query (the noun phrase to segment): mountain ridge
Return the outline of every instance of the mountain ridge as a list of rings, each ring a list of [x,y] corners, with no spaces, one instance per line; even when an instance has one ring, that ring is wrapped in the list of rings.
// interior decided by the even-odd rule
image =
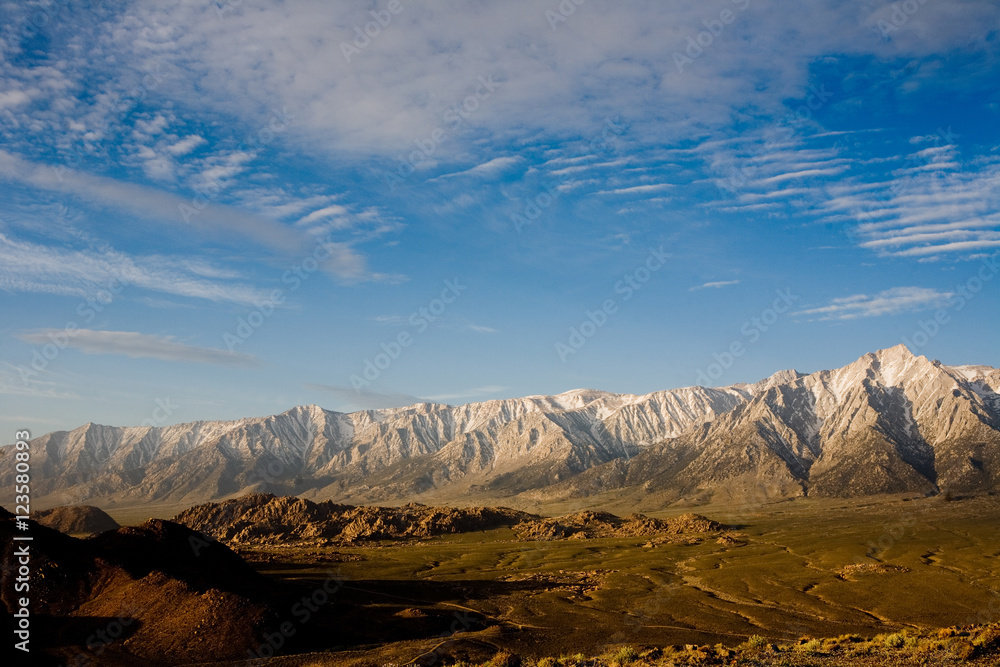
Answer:
[[[31,441],[35,494],[56,504],[98,498],[110,503],[203,502],[259,491],[354,503],[400,502],[444,495],[465,502],[480,496],[569,499],[612,491],[659,498],[663,503],[745,498],[780,498],[807,495],[844,496],[894,492],[993,491],[1000,481],[1000,370],[985,365],[946,366],[898,346],[866,354],[844,367],[807,374],[784,369],[757,383],[710,388],[696,386],[637,395],[578,388],[558,395],[500,399],[456,406],[427,402],[401,407],[342,413],[311,405],[294,407],[280,414],[221,422],[200,421],[161,427],[112,427],[89,423],[73,430],[49,433]],[[12,457],[0,452],[0,480],[13,479]]]

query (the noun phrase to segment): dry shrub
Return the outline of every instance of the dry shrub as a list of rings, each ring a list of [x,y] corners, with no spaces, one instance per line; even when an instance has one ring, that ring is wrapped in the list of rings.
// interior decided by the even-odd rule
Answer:
[[[956,658],[960,660],[967,660],[973,657],[976,651],[976,647],[970,642],[963,639],[953,639],[949,645],[949,652]]]
[[[522,662],[520,657],[507,651],[501,651],[496,654],[491,659],[486,665],[488,667],[521,667]]]

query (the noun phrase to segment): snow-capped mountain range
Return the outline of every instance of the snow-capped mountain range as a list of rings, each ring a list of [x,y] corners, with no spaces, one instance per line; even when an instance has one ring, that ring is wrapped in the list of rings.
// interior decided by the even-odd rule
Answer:
[[[518,496],[536,500],[577,497],[612,492],[656,497],[663,502],[760,499],[806,495],[848,496],[901,492],[985,492],[1000,489],[1000,370],[986,366],[949,366],[914,355],[903,345],[866,355],[847,367],[805,375],[786,370],[756,384],[714,388],[692,387],[637,396],[587,390],[454,406],[426,403],[399,408],[340,413],[313,406],[297,407],[275,416],[221,422],[206,421],[163,427],[115,427],[87,424],[68,432],[53,432],[31,441],[35,504],[93,501],[122,504],[204,502],[257,490],[358,503],[395,502],[425,499],[476,502],[489,498]],[[13,490],[13,456],[7,447],[0,449],[0,484]]]

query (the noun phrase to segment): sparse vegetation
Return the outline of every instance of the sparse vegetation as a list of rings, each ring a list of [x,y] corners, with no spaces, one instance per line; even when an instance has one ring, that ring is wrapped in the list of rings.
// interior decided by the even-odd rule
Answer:
[[[812,655],[822,652],[823,646],[823,640],[816,638],[806,640],[802,643],[795,646],[795,649],[801,652]]]
[[[906,640],[906,631],[883,635],[881,635],[875,639],[879,640],[882,644],[882,645],[888,648],[899,648],[903,646]]]
[[[521,667],[522,661],[520,657],[507,651],[500,651],[487,663],[483,667]]]
[[[834,638],[803,638],[796,642],[773,645],[763,636],[755,635],[732,650],[720,644],[672,646],[641,651],[631,646],[623,646],[594,657],[579,654],[523,660],[505,651],[482,664],[456,662],[452,667],[506,667],[513,665],[528,667],[676,667],[683,665],[726,665],[792,667],[875,667],[881,665],[925,665],[952,664],[956,661],[988,667],[1000,665],[1000,624],[967,628],[947,628],[919,633],[908,631],[879,634],[867,640],[856,634],[841,635]]]
[[[633,648],[629,646],[622,646],[612,653],[608,661],[614,667],[623,667],[631,664],[638,660],[639,656],[638,652]]]
[[[748,652],[758,651],[767,647],[769,643],[767,639],[760,635],[751,635],[746,642],[740,644],[737,648]]]

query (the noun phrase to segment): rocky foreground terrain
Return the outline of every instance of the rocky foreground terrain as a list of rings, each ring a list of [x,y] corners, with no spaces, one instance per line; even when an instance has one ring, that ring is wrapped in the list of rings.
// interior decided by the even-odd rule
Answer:
[[[210,542],[184,526],[154,519],[136,527],[126,527],[85,539],[77,539],[29,520],[27,531],[16,528],[13,515],[0,507],[0,550],[4,571],[2,598],[5,627],[12,627],[17,594],[7,575],[17,567],[16,549],[27,543],[13,541],[14,536],[30,535],[30,591],[34,664],[45,664],[40,655],[45,649],[62,664],[153,665],[239,658],[258,645],[265,629],[272,626],[276,617],[274,604],[282,598],[275,586],[225,546]]]
[[[534,396],[455,406],[432,403],[343,414],[312,406],[297,407],[278,415],[224,422],[208,421],[160,427],[116,427],[88,424],[68,432],[53,432],[30,441],[35,506],[84,503],[122,506],[158,503],[188,506],[263,491],[354,504],[392,504],[411,501],[450,505],[487,504],[524,506],[612,494],[653,508],[675,503],[750,502],[801,497],[848,497],[900,493],[984,494],[1000,490],[1000,370],[987,366],[950,366],[913,354],[903,345],[865,355],[845,367],[808,374],[785,370],[757,383],[717,388],[691,387],[638,396],[580,389],[553,396]],[[13,492],[14,462],[8,447],[0,448],[0,494]]]
[[[892,561],[861,557],[864,545],[852,536],[839,546],[815,508],[794,519],[783,502],[768,526],[740,525],[746,536],[701,515],[687,514],[667,519],[587,511],[545,518],[504,508],[356,507],[256,494],[193,508],[178,517],[200,526],[205,534],[177,522],[154,520],[77,540],[33,521],[21,532],[10,514],[0,509],[0,540],[5,583],[0,614],[9,628],[16,605],[8,577],[16,565],[14,535],[32,535],[31,580],[37,665],[108,665],[241,664],[364,667],[410,664],[473,667],[664,667],[680,665],[976,665],[995,667],[1000,660],[1000,633],[991,596],[954,586],[963,576],[982,577],[985,560],[969,552],[989,499],[949,502],[921,499],[925,520],[899,537],[902,551]],[[957,610],[972,609],[979,624],[940,628],[937,624],[885,622],[855,606],[870,591],[876,591],[866,604],[883,614],[880,597],[914,595],[913,605],[941,606],[950,600],[921,601],[927,590],[959,600]],[[821,633],[806,632],[783,616],[809,600],[818,590]],[[936,567],[942,538],[917,534],[937,521],[961,535],[947,551],[949,569]],[[432,536],[483,530],[507,527],[478,539],[425,540]],[[251,554],[287,552],[288,558],[257,558],[258,574],[231,548]],[[799,532],[805,530],[828,539],[818,551]],[[859,518],[880,505],[859,501]],[[994,533],[987,527],[983,544],[991,544]],[[73,517],[70,508],[49,515]],[[945,518],[971,516],[972,524]],[[841,528],[858,522],[839,518]],[[961,612],[945,616],[961,623]]]
[[[691,644],[658,648],[615,647],[600,655],[588,656],[582,653],[566,656],[525,659],[514,653],[503,651],[489,658],[455,663],[456,667],[669,667],[723,665],[750,667],[941,667],[956,665],[971,665],[981,667],[996,667],[1000,662],[1000,623],[983,626],[952,627],[930,632],[906,631],[877,635],[869,640],[850,633],[832,638],[804,638],[796,642],[775,644],[760,636],[751,636],[746,642],[734,647]],[[316,667],[338,664],[342,667],[360,667],[364,663],[341,659],[340,663],[324,662],[321,658],[315,663]]]

